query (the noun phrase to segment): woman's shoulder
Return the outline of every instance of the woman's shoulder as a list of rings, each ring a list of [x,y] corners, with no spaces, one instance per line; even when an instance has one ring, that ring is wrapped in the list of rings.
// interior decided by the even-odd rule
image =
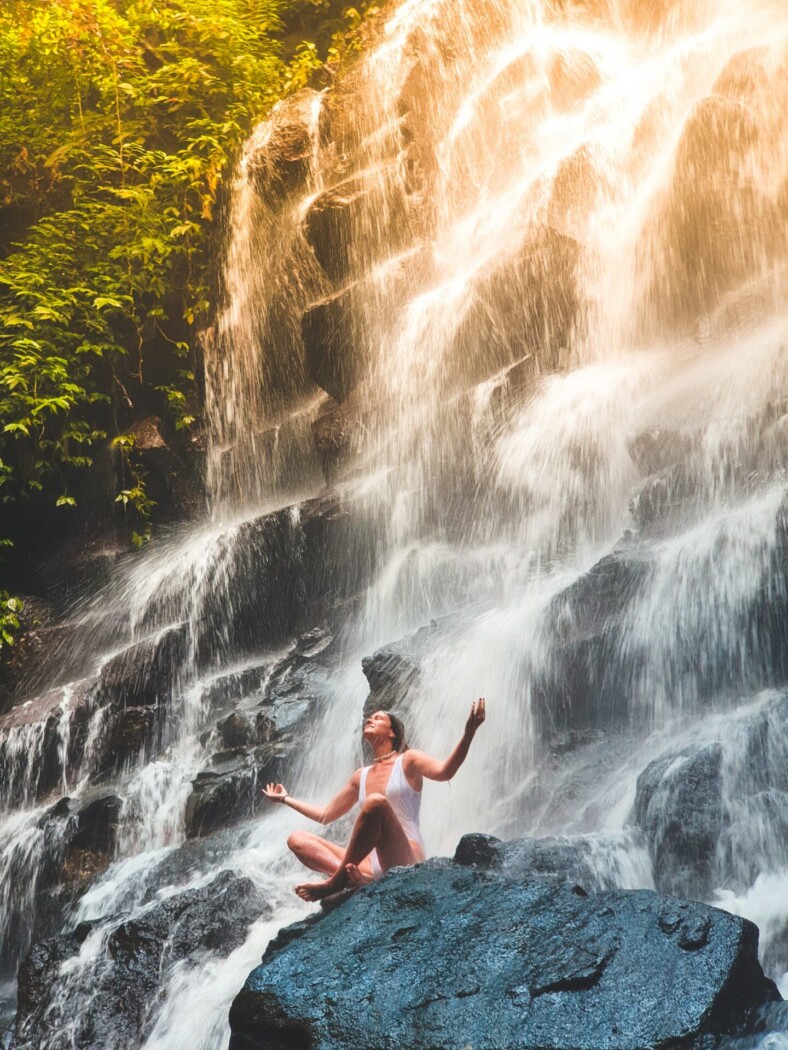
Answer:
[[[408,748],[400,756],[404,772],[414,771],[420,768],[420,763],[425,753],[416,749]]]

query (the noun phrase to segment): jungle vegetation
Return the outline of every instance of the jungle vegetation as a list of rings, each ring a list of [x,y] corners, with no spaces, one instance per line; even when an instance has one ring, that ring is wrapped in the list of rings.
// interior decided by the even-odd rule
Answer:
[[[134,438],[126,430],[134,405],[152,405],[173,431],[188,431],[198,423],[200,399],[195,335],[211,316],[217,209],[222,183],[241,143],[277,100],[315,79],[325,62],[342,62],[358,44],[358,26],[377,9],[370,2],[355,8],[327,0],[11,0],[0,7],[0,503],[5,519],[27,501],[45,502],[66,516],[76,505],[75,479],[91,472],[98,452],[111,448],[121,463],[114,499],[127,507],[133,541],[141,545],[149,533],[151,502],[135,459]],[[19,609],[0,591],[4,616],[0,646],[11,638]],[[0,541],[9,544],[12,530],[0,523]]]

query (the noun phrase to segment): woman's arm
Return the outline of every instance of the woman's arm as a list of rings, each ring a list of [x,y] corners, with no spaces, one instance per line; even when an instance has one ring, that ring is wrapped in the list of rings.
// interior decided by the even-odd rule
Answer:
[[[461,739],[446,759],[442,761],[420,751],[410,750],[405,753],[408,766],[414,772],[420,773],[423,777],[437,781],[448,781],[453,777],[464,761],[476,732],[485,719],[485,698],[480,698],[473,702]]]
[[[359,772],[356,771],[341,791],[324,806],[320,807],[296,799],[291,796],[282,784],[269,783],[263,791],[266,796],[273,801],[287,805],[297,812],[323,825],[330,824],[349,811],[358,800],[359,794]]]

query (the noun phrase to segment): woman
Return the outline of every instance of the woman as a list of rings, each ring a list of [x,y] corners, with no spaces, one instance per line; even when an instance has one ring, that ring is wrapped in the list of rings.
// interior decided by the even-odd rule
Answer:
[[[342,790],[322,808],[292,798],[282,784],[268,784],[264,791],[267,797],[321,824],[330,824],[348,812],[358,800],[362,806],[345,849],[309,832],[292,832],[288,839],[288,846],[305,866],[329,876],[326,881],[302,883],[295,888],[298,896],[307,901],[318,901],[351,885],[359,885],[379,877],[392,867],[411,865],[425,859],[424,845],[419,826],[419,813],[423,780],[449,781],[464,762],[476,731],[485,719],[485,699],[481,698],[473,703],[462,738],[444,761],[407,747],[402,722],[392,713],[377,711],[364,722],[363,737],[374,753],[371,764],[355,772]]]

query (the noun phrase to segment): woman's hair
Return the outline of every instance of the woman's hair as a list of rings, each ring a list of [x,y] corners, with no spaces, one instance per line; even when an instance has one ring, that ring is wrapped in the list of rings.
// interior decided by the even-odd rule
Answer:
[[[392,747],[394,751],[403,752],[408,749],[404,724],[398,716],[391,712],[385,712],[389,720],[394,734],[394,738],[392,742]]]

